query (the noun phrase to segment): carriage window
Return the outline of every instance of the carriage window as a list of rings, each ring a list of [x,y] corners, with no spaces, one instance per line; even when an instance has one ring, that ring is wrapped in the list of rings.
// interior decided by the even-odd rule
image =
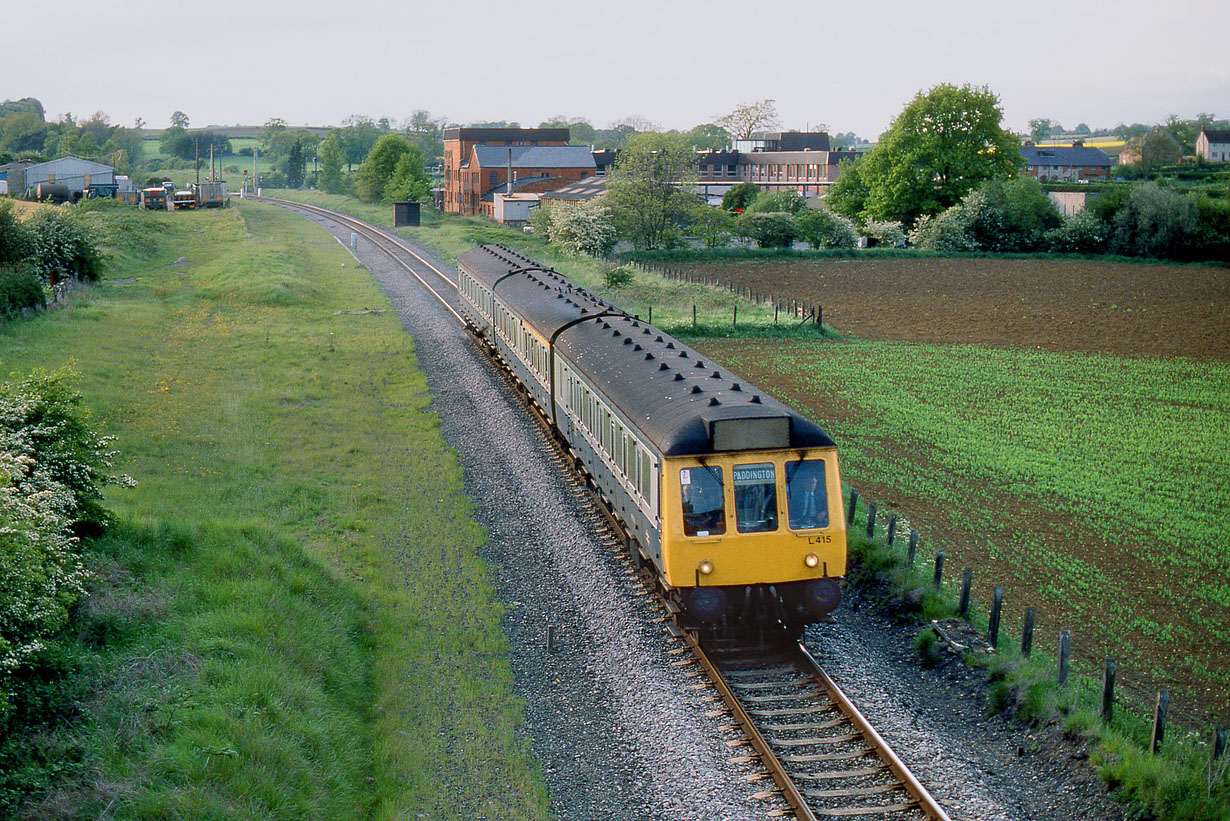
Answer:
[[[772,531],[778,528],[775,467],[772,463],[756,463],[735,466],[732,472],[734,487],[737,530],[742,533]]]
[[[825,485],[824,464],[823,460],[804,460],[786,463],[788,503],[789,501],[789,527],[794,530],[827,527],[829,523],[827,494]]]
[[[686,536],[700,536],[719,535],[725,533],[724,491],[722,481],[722,467],[702,467],[680,470],[684,531]]]

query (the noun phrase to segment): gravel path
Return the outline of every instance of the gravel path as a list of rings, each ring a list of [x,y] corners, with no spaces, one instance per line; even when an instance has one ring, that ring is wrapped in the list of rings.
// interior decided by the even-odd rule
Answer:
[[[524,728],[551,794],[551,808],[560,819],[762,819],[783,806],[777,799],[761,800],[741,777],[755,770],[736,764],[727,743],[735,737],[705,714],[715,706],[668,652],[678,646],[653,619],[659,615],[650,597],[636,597],[627,569],[567,482],[542,435],[514,391],[492,369],[476,342],[420,288],[361,239],[356,255],[371,270],[415,343],[419,364],[431,387],[444,438],[458,451],[478,520],[490,530],[484,553],[509,612],[505,624],[519,696],[525,699]],[[843,607],[837,625],[814,629],[808,639],[831,673],[948,809],[952,819],[1120,819],[1093,776],[1044,734],[1036,736],[984,716],[978,696],[949,679],[946,670],[925,671],[909,658],[910,635],[867,613]],[[555,652],[547,651],[548,624],[558,637]],[[339,239],[348,240],[350,231],[326,225]]]

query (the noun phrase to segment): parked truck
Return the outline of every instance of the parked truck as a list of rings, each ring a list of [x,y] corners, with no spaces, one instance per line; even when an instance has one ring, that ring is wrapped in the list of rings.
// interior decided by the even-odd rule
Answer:
[[[197,207],[204,208],[215,208],[226,207],[229,203],[225,181],[216,181],[214,182],[193,183],[192,188]]]

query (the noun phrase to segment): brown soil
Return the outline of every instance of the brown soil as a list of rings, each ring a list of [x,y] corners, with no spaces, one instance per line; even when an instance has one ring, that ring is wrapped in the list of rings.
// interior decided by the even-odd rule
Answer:
[[[1074,351],[1098,351],[1124,355],[1148,355],[1230,359],[1230,268],[1218,267],[1020,259],[919,259],[898,259],[690,263],[687,267],[766,292],[821,305],[825,324],[859,338],[946,344],[961,343]]]

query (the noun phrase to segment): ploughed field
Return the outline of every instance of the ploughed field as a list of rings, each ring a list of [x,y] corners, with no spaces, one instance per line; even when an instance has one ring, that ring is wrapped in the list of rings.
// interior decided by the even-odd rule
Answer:
[[[824,306],[825,322],[851,337],[846,341],[708,339],[691,342],[815,418],[832,433],[842,454],[843,477],[866,498],[897,509],[923,533],[926,562],[943,546],[950,580],[973,567],[978,608],[985,613],[992,586],[1005,587],[1005,635],[1018,636],[1024,607],[1037,607],[1040,631],[1034,646],[1053,653],[1060,628],[1073,631],[1073,652],[1094,672],[1106,656],[1118,659],[1120,688],[1146,703],[1159,686],[1172,688],[1171,715],[1188,720],[1230,719],[1230,552],[1224,545],[1230,519],[1230,269],[1094,262],[962,259],[890,259],[694,264],[721,278]]]

